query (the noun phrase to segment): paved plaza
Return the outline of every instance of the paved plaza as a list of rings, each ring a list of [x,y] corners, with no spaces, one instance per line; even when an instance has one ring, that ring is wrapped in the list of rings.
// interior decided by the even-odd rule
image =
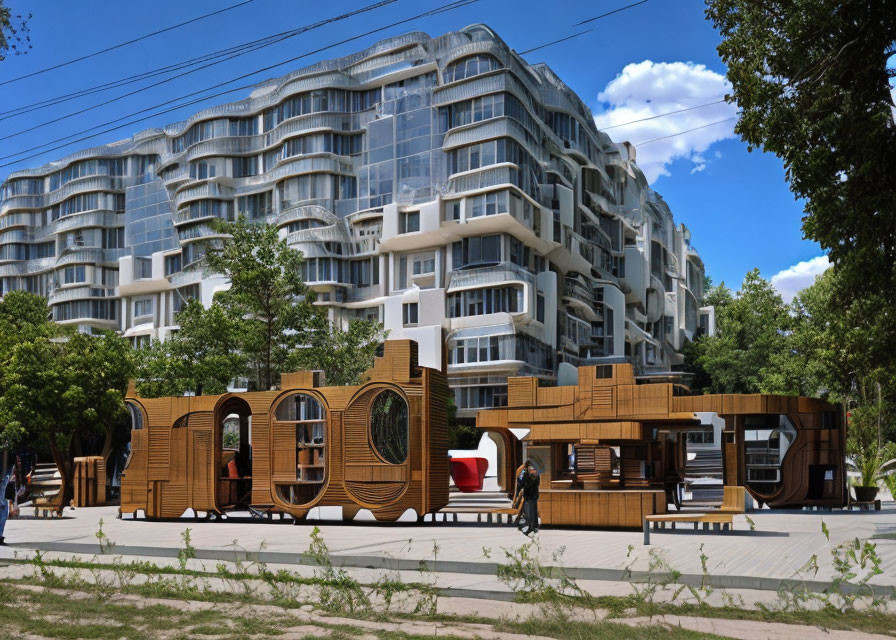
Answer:
[[[309,519],[297,526],[290,520],[261,521],[235,517],[221,523],[188,519],[158,522],[117,518],[117,507],[66,509],[62,519],[21,519],[9,521],[6,534],[9,545],[0,549],[0,559],[40,549],[64,555],[98,553],[96,533],[101,523],[118,556],[171,560],[183,545],[182,534],[189,526],[198,561],[231,561],[246,554],[269,564],[298,567],[309,544],[311,531],[317,525],[336,565],[359,570],[391,569],[414,572],[422,559],[438,574],[441,587],[482,593],[479,597],[493,597],[505,589],[494,579],[498,563],[506,562],[505,550],[511,552],[530,541],[510,525],[476,523],[475,516],[461,515],[459,522],[377,524],[362,514],[352,524],[339,521],[340,509],[323,509],[325,519]],[[818,589],[835,576],[831,561],[832,547],[857,537],[863,540],[896,532],[896,504],[886,501],[881,512],[777,512],[762,510],[735,517],[735,530],[729,533],[695,532],[690,529],[652,532],[650,547],[643,547],[643,533],[633,530],[544,529],[536,536],[543,564],[563,566],[570,575],[590,586],[589,591],[602,593],[609,584],[626,580],[625,568],[636,572],[647,570],[651,552],[664,554],[670,566],[682,573],[682,580],[702,578],[700,547],[708,558],[707,570],[718,588],[776,591],[782,579],[807,580]],[[896,539],[884,537],[876,540],[884,574],[872,578],[872,585],[896,586]],[[819,571],[799,572],[815,555],[818,559]],[[830,533],[830,542],[822,532],[822,520]],[[751,532],[747,518],[756,526]]]

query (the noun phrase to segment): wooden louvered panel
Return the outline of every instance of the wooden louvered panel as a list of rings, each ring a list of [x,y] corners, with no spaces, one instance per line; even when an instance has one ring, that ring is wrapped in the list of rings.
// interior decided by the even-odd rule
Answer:
[[[425,423],[424,436],[419,445],[426,450],[424,443],[428,443],[429,457],[424,481],[427,493],[424,511],[430,511],[440,509],[449,503],[449,481],[450,473],[448,453],[448,430],[442,425],[447,425],[447,402],[449,391],[446,375],[440,371],[428,370],[424,372],[424,382],[429,410]]]
[[[387,465],[380,463],[379,464],[347,463],[344,468],[345,480],[357,482],[406,482],[408,479],[408,469],[406,465]]]
[[[191,506],[195,509],[206,511],[214,509],[215,505],[214,487],[215,477],[212,458],[212,434],[211,429],[190,429],[191,438],[190,457],[190,482]]]
[[[591,401],[591,408],[593,415],[601,417],[615,417],[616,413],[616,408],[614,400],[614,387],[597,387],[592,390]]]
[[[346,487],[351,495],[355,497],[362,502],[368,504],[386,504],[397,500],[407,488],[407,484],[403,482],[354,482],[346,481]]]
[[[252,449],[252,491],[251,502],[255,505],[268,505],[273,503],[271,477],[272,473],[271,466],[270,425],[266,411],[262,414],[258,413],[257,404],[253,409],[253,427],[251,435]]]
[[[534,378],[520,377],[508,377],[508,407],[524,407],[536,405],[537,380]]]
[[[187,490],[186,485],[180,484],[165,483],[161,483],[161,508],[160,517],[167,518],[178,518],[188,509]]]
[[[187,474],[188,433],[188,429],[184,428],[171,430],[169,445],[170,455],[170,478],[186,478]]]
[[[348,406],[343,416],[345,438],[344,442],[345,450],[345,462],[367,462],[372,463],[379,462],[379,459],[372,450],[369,439],[369,413],[371,404],[376,395],[383,389],[371,389],[363,394]]]
[[[148,456],[148,471],[147,478],[149,481],[158,480],[168,480],[170,476],[169,461],[170,463],[170,430],[162,427],[149,427],[147,448]]]
[[[577,472],[592,472],[596,471],[596,447],[584,445],[575,445],[575,463]]]
[[[280,423],[274,422],[271,429],[272,435],[272,478],[276,481],[282,481],[287,482],[296,479],[297,462],[296,457],[296,425],[289,423]]]

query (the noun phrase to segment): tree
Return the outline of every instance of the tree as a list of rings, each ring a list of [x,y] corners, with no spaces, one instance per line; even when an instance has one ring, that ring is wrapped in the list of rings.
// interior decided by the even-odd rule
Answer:
[[[785,339],[783,328],[787,326],[787,310],[781,298],[768,281],[760,277],[758,269],[754,269],[747,274],[737,296],[733,298],[723,284],[707,296],[708,304],[716,303],[716,333],[712,336],[701,336],[688,350],[688,359],[709,377],[707,388],[712,393],[757,393],[763,390],[774,356],[784,348]]]
[[[868,367],[896,371],[896,316],[888,307],[896,295],[896,188],[891,177],[896,173],[896,129],[890,83],[896,72],[887,62],[896,51],[896,5],[890,0],[801,0],[758,2],[747,0],[708,0],[706,14],[724,38],[718,49],[734,91],[727,100],[737,103],[742,112],[735,129],[748,144],[775,153],[783,160],[791,191],[805,202],[804,232],[828,253],[838,272],[835,298],[838,307],[859,324],[855,328],[874,340]]]
[[[30,29],[28,22],[32,16],[31,12],[26,15],[14,14],[5,1],[0,0],[0,61],[4,61],[10,50],[16,55],[26,55],[32,47],[30,39]]]
[[[301,277],[302,256],[300,252],[291,248],[279,237],[277,228],[273,225],[252,223],[241,217],[235,222],[215,220],[213,226],[215,232],[227,236],[225,241],[211,241],[206,244],[206,261],[209,269],[227,277],[231,284],[230,289],[216,296],[228,313],[240,318],[240,348],[246,358],[250,378],[262,389],[268,389],[278,382],[279,373],[285,370],[288,357],[296,348],[308,343],[308,332],[318,311],[313,305],[314,295],[304,284]]]
[[[180,328],[164,341],[154,342],[150,347],[139,350],[136,355],[137,363],[138,392],[145,397],[178,396],[189,392],[195,395],[224,393],[231,381],[245,373],[246,359],[239,350],[241,321],[215,300],[207,310],[198,300],[189,300],[175,318]]]
[[[4,337],[0,351],[0,438],[6,447],[24,443],[48,448],[52,455],[62,478],[62,502],[68,502],[72,490],[73,458],[81,452],[82,438],[91,434],[105,435],[108,450],[114,426],[126,415],[123,397],[132,374],[130,347],[124,339],[113,333],[94,335],[61,332],[49,320],[49,313],[44,299],[24,292],[14,292],[7,295],[0,304],[0,325]]]
[[[296,350],[287,358],[287,368],[291,370],[324,370],[326,385],[353,385],[360,384],[364,373],[372,367],[377,349],[386,336],[380,324],[360,319],[352,319],[346,332],[329,323],[324,312],[320,309],[313,319],[314,330],[309,332],[309,345]]]

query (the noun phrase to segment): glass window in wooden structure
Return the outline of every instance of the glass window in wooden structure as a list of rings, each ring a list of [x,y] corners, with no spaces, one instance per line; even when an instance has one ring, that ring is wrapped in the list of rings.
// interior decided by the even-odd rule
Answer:
[[[761,414],[744,416],[744,447],[747,484],[755,491],[764,495],[771,495],[781,484],[781,465],[789,447],[796,438],[796,430],[786,414]]]
[[[408,406],[404,398],[394,391],[386,390],[376,396],[371,407],[370,424],[370,435],[373,446],[378,455],[386,461],[392,464],[400,464],[406,461],[408,454],[409,439]]]

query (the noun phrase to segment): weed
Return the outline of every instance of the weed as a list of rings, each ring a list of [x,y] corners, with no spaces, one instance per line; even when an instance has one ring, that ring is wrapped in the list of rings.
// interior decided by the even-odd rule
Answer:
[[[352,613],[369,608],[370,600],[358,581],[350,576],[344,569],[336,570],[333,566],[329,550],[317,526],[315,526],[310,534],[311,542],[308,549],[303,555],[317,566],[316,573],[320,579],[319,586],[319,600],[322,607],[326,610]]]

